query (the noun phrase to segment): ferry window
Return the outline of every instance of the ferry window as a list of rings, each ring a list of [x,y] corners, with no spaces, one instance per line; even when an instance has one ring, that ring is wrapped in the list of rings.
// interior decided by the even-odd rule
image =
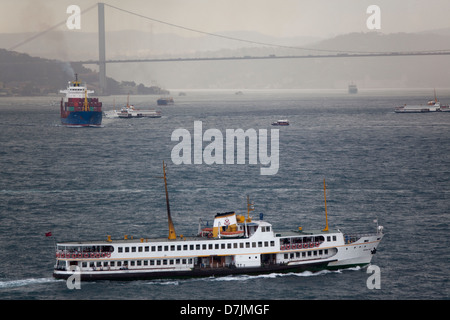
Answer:
[[[154,260],[150,260],[150,264],[152,267],[155,263],[155,261]]]
[[[296,258],[299,258],[300,256],[300,252],[296,252]]]
[[[306,252],[302,252],[302,257],[305,257],[306,256]]]
[[[200,244],[196,244],[196,250],[200,250]]]
[[[136,252],[136,247],[132,247],[132,252]]]
[[[121,253],[123,252],[123,247],[118,247],[118,252]]]
[[[273,241],[271,241],[270,244],[271,246],[275,246],[275,242]]]
[[[169,262],[170,265],[173,265],[174,264],[174,260],[172,259],[170,259]]]
[[[331,241],[331,236],[327,236],[327,241]]]
[[[180,264],[180,259],[176,259],[175,262],[176,264]]]
[[[148,266],[148,260],[144,260],[143,262],[144,266]]]
[[[87,262],[82,262],[82,267],[85,268],[87,267]]]
[[[111,267],[114,267],[115,265],[115,261],[111,261],[110,264]]]
[[[191,245],[189,246],[190,250],[194,250],[194,245]]]
[[[156,250],[156,246],[152,246],[151,249],[152,252],[155,252]]]
[[[231,249],[232,245],[233,244],[229,243],[227,245],[227,249]]]
[[[258,247],[262,247],[262,242],[258,242]]]
[[[171,245],[170,248],[171,251],[175,251],[175,245]]]
[[[186,259],[182,259],[182,264],[186,264]]]
[[[221,249],[225,249],[225,244],[223,242],[221,245]]]
[[[129,252],[129,247],[125,247],[125,252]]]
[[[169,250],[168,246],[164,246],[164,251],[168,251]]]
[[[192,258],[189,258],[188,263],[191,264],[192,264]]]
[[[161,265],[161,260],[157,260],[156,263],[157,265]]]
[[[215,245],[215,249],[219,249],[219,244],[216,243]]]
[[[206,250],[207,249],[207,245],[205,244],[203,244],[202,247],[203,250]]]
[[[167,265],[167,260],[165,258],[163,261],[163,265]]]
[[[295,258],[294,257],[294,253],[291,253],[290,256],[291,259]]]
[[[182,246],[180,245],[177,246],[177,251],[181,251],[182,250]]]
[[[326,254],[328,254],[328,249],[325,249],[324,252]]]
[[[118,261],[117,264],[118,267],[121,267],[122,266],[122,262],[120,261]]]
[[[209,244],[208,247],[208,249],[211,249],[209,250],[213,249],[213,245],[211,244]]]
[[[242,241],[239,246],[240,248],[244,248],[244,244]]]
[[[162,251],[162,246],[158,246],[158,251]]]
[[[145,252],[149,252],[149,246],[145,246]]]
[[[250,243],[248,242],[246,242],[246,248],[250,248]]]
[[[137,266],[141,266],[142,265],[142,261],[140,260],[137,261]]]
[[[288,254],[284,254],[284,259],[288,259]]]
[[[188,250],[188,245],[183,245],[183,250]]]
[[[333,236],[333,241],[336,241],[337,240],[336,237],[337,236]]]
[[[256,242],[252,242],[252,247],[255,248],[256,246]]]
[[[270,226],[267,226],[266,228],[266,232],[270,232]]]
[[[138,247],[138,252],[143,252],[143,247],[139,246],[141,247]]]
[[[311,256],[311,251],[308,251],[308,257]]]
[[[315,251],[317,250],[313,251],[313,255],[316,256],[317,256],[317,251]]]
[[[237,248],[238,246],[237,242],[236,244],[235,242],[233,245],[233,248]]]

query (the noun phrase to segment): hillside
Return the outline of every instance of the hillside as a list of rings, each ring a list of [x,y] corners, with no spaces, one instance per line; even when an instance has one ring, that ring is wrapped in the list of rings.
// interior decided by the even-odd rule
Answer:
[[[0,64],[1,68],[0,77],[0,96],[25,96],[57,94],[60,89],[64,89],[67,82],[74,79],[76,72],[80,80],[87,83],[89,88],[94,90],[96,93],[100,92],[98,85],[98,73],[84,67],[78,63],[70,63],[57,60],[44,59],[17,52],[0,49]],[[111,78],[107,78],[108,93],[113,94],[125,94],[129,93],[150,94],[164,94],[168,93],[158,87],[146,87],[142,84],[138,85],[133,81],[119,82]]]

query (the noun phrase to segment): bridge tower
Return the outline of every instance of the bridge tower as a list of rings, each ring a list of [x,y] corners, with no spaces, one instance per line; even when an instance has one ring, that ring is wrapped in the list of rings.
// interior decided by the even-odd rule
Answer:
[[[107,85],[106,84],[106,79],[105,46],[105,22],[104,7],[104,3],[98,3],[98,24],[99,46],[99,76],[100,94],[106,94]]]

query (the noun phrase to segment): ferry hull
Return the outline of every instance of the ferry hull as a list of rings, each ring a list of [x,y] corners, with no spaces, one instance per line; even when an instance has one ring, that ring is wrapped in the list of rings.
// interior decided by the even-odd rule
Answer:
[[[205,268],[195,267],[189,270],[173,271],[174,270],[162,271],[129,270],[113,271],[104,271],[82,272],[78,273],[81,281],[110,280],[119,280],[123,281],[132,280],[172,279],[211,277],[220,277],[234,275],[254,275],[274,273],[298,273],[306,271],[317,272],[326,269],[330,261],[325,262],[314,262],[306,264],[294,265],[271,265],[256,267],[237,268],[235,267],[211,268]],[[55,271],[52,276],[57,279],[67,279],[75,274],[74,272],[60,271]]]

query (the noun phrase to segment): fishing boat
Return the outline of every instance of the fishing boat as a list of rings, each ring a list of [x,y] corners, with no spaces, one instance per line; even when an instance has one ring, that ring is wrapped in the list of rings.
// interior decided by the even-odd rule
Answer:
[[[272,123],[273,126],[286,126],[290,125],[288,120],[279,120],[277,121]]]
[[[291,231],[279,232],[274,230],[272,224],[264,220],[263,214],[259,214],[259,219],[255,219],[249,214],[255,210],[247,195],[247,217],[232,211],[216,214],[212,227],[204,226],[200,219],[197,234],[190,237],[176,234],[171,216],[166,175],[166,166],[163,162],[164,183],[166,196],[167,215],[169,232],[167,238],[146,238],[134,239],[126,236],[122,239],[112,239],[108,235],[105,240],[93,241],[71,241],[56,244],[56,260],[53,276],[59,279],[67,279],[76,273],[82,281],[99,280],[124,280],[221,276],[243,274],[285,273],[290,272],[317,271],[325,269],[341,269],[357,266],[369,265],[383,236],[383,229],[380,225],[372,234],[345,234],[338,230],[329,229],[326,205],[326,188],[324,179],[325,215],[326,227],[321,230],[304,230],[300,227],[294,229],[296,222],[292,223]]]
[[[95,92],[92,90],[88,90],[86,84],[82,84],[78,79],[77,73],[75,76],[75,81],[70,81],[66,90],[60,90],[60,92],[67,95],[61,99],[60,106],[61,123],[66,126],[81,127],[91,126],[92,127],[100,127],[102,122],[102,103],[98,101],[98,98],[89,98],[88,95]]]

